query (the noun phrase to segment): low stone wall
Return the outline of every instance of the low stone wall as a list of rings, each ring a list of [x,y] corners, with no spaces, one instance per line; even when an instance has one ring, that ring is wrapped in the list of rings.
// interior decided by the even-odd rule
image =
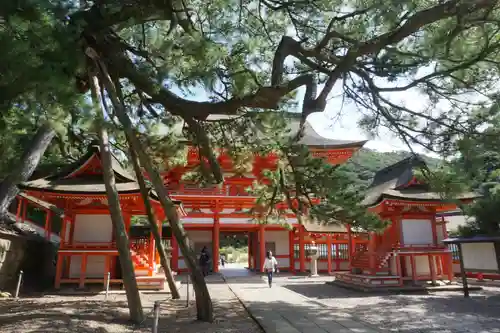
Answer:
[[[13,232],[0,230],[0,290],[11,290],[15,288],[18,272],[23,262],[26,246],[26,239],[22,236]]]

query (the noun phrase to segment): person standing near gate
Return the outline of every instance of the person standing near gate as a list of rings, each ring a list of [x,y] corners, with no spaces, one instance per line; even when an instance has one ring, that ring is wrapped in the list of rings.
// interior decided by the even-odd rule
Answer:
[[[279,272],[278,267],[278,263],[274,256],[273,256],[271,251],[266,252],[266,258],[264,262],[264,270],[265,270],[267,274],[269,287],[272,287],[272,282],[273,274],[274,272],[278,273]]]
[[[208,276],[209,266],[210,258],[210,254],[209,256],[207,248],[205,245],[201,251],[199,259],[199,263],[202,270],[203,274],[204,277]]]

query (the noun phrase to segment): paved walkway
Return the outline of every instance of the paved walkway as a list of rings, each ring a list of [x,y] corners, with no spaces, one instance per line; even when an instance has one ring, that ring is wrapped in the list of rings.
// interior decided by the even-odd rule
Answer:
[[[276,277],[273,287],[269,288],[263,276],[238,276],[226,277],[226,281],[231,289],[243,303],[252,315],[268,333],[354,333],[374,333],[382,332],[366,323],[354,318],[347,313],[334,312],[332,309],[281,286],[284,283],[288,284],[293,283],[288,277]],[[324,279],[319,278],[318,283],[324,283]]]

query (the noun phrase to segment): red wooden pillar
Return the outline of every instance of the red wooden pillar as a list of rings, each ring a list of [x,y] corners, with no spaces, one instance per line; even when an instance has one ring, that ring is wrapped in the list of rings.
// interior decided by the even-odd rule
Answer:
[[[294,248],[294,233],[293,228],[290,232],[289,230],[289,267],[290,265],[289,271],[294,273],[295,269]]]
[[[65,259],[63,255],[60,253],[58,253],[57,257],[56,272],[55,281],[54,285],[55,289],[59,289],[60,287],[62,275],[63,267],[63,260]]]
[[[440,255],[436,255],[435,257],[434,255],[436,267],[437,272],[436,273],[438,277],[442,277],[443,273],[441,256]]]
[[[45,232],[45,237],[49,242],[51,239],[51,226],[50,224],[51,212],[50,210],[46,210],[46,216],[44,228]]]
[[[23,204],[23,200],[18,197],[18,205],[16,215],[16,223],[21,216],[21,211]]]
[[[369,261],[369,267],[372,274],[375,274],[376,268],[376,258],[375,254],[376,248],[376,235],[374,232],[370,232],[369,237],[368,249]]]
[[[212,251],[213,255],[213,271],[217,273],[218,271],[219,273],[219,263],[220,235],[220,223],[218,213],[216,213],[214,217],[214,222],[212,234],[213,243],[213,247]]]
[[[265,227],[262,223],[259,228],[259,247],[260,245],[259,253],[260,263],[259,261],[260,271],[263,272],[264,272],[264,265],[266,248],[265,245]]]
[[[326,237],[327,255],[327,274],[331,274],[332,272],[332,238],[331,234],[327,234]],[[338,255],[336,258],[338,259]]]
[[[26,218],[27,212],[28,202],[25,200],[23,200],[23,205],[22,220],[23,224],[26,220]]]
[[[355,247],[353,243],[353,239],[352,235],[351,226],[349,225],[347,225],[348,243],[348,263],[349,263],[348,267],[349,271],[351,269],[352,259]]]
[[[257,232],[252,232],[252,236],[253,240],[252,243],[254,256],[253,259],[253,267],[255,271],[259,271],[260,270],[257,264],[257,257],[259,252],[258,247],[258,236]]]
[[[436,283],[436,271],[434,263],[434,256],[432,255],[428,255],[429,268],[430,270],[431,280],[434,286]]]
[[[252,259],[255,254],[253,253],[253,249],[252,244],[253,246],[252,237],[252,232],[249,232],[248,235],[248,264],[247,262],[249,271],[251,268],[252,270]]]
[[[305,271],[305,245],[304,234],[304,230],[302,225],[299,225],[299,261],[300,267],[299,271],[302,273],[306,272]]]
[[[79,288],[84,288],[86,275],[87,261],[87,254],[85,253],[82,254],[81,265],[79,283]]]
[[[432,230],[433,246],[437,246],[438,242],[437,231],[436,219],[434,215],[431,221],[432,225]]]

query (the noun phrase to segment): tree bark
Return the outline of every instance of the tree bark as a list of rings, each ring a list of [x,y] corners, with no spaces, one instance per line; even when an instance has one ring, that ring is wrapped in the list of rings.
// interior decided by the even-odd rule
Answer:
[[[0,185],[0,222],[4,218],[8,211],[8,208],[18,193],[19,191],[17,186],[21,183],[29,179],[38,165],[42,157],[56,133],[49,123],[44,123],[37,131],[31,141],[29,146],[24,152],[20,160],[19,164],[14,167],[12,172],[8,175]]]
[[[125,286],[127,298],[131,321],[135,323],[141,323],[144,319],[144,315],[140,296],[134,271],[129,245],[128,235],[125,227],[122,214],[112,166],[110,150],[107,131],[101,123],[99,130],[101,160],[106,190],[111,218],[115,233],[124,285]]]
[[[118,194],[115,177],[112,167],[112,162],[108,134],[104,126],[104,118],[100,112],[101,106],[100,100],[99,85],[96,77],[89,75],[91,90],[93,104],[96,110],[98,133],[100,145],[100,154],[104,181],[113,228],[115,233],[124,287],[125,287],[131,322],[138,324],[144,321],[144,315],[140,296],[136,279],[130,251],[128,235],[125,227]]]
[[[137,155],[133,149],[129,146],[130,155],[137,180],[139,184],[146,211],[152,234],[155,240],[156,248],[160,257],[160,262],[164,272],[173,299],[180,299],[180,294],[177,288],[167,256],[161,240],[161,237],[157,226],[155,222],[156,221],[152,207],[149,198],[149,193],[144,180],[144,177],[141,171]],[[127,139],[130,143],[130,140],[127,136]]]
[[[114,108],[115,114],[124,128],[126,134],[130,139],[130,143],[135,152],[137,152],[141,165],[145,168],[149,175],[154,188],[158,195],[160,202],[172,229],[173,234],[177,239],[180,250],[184,257],[186,265],[190,272],[192,282],[196,295],[197,319],[202,321],[213,322],[213,308],[209,292],[203,275],[196,262],[196,257],[194,251],[191,247],[186,233],[181,223],[174,204],[170,199],[158,172],[154,167],[149,157],[143,148],[141,143],[134,132],[132,123],[126,112],[124,105],[119,100],[116,88],[107,71],[106,65],[99,59],[95,50],[87,49],[87,54],[99,63],[99,67],[102,72],[102,79]]]

